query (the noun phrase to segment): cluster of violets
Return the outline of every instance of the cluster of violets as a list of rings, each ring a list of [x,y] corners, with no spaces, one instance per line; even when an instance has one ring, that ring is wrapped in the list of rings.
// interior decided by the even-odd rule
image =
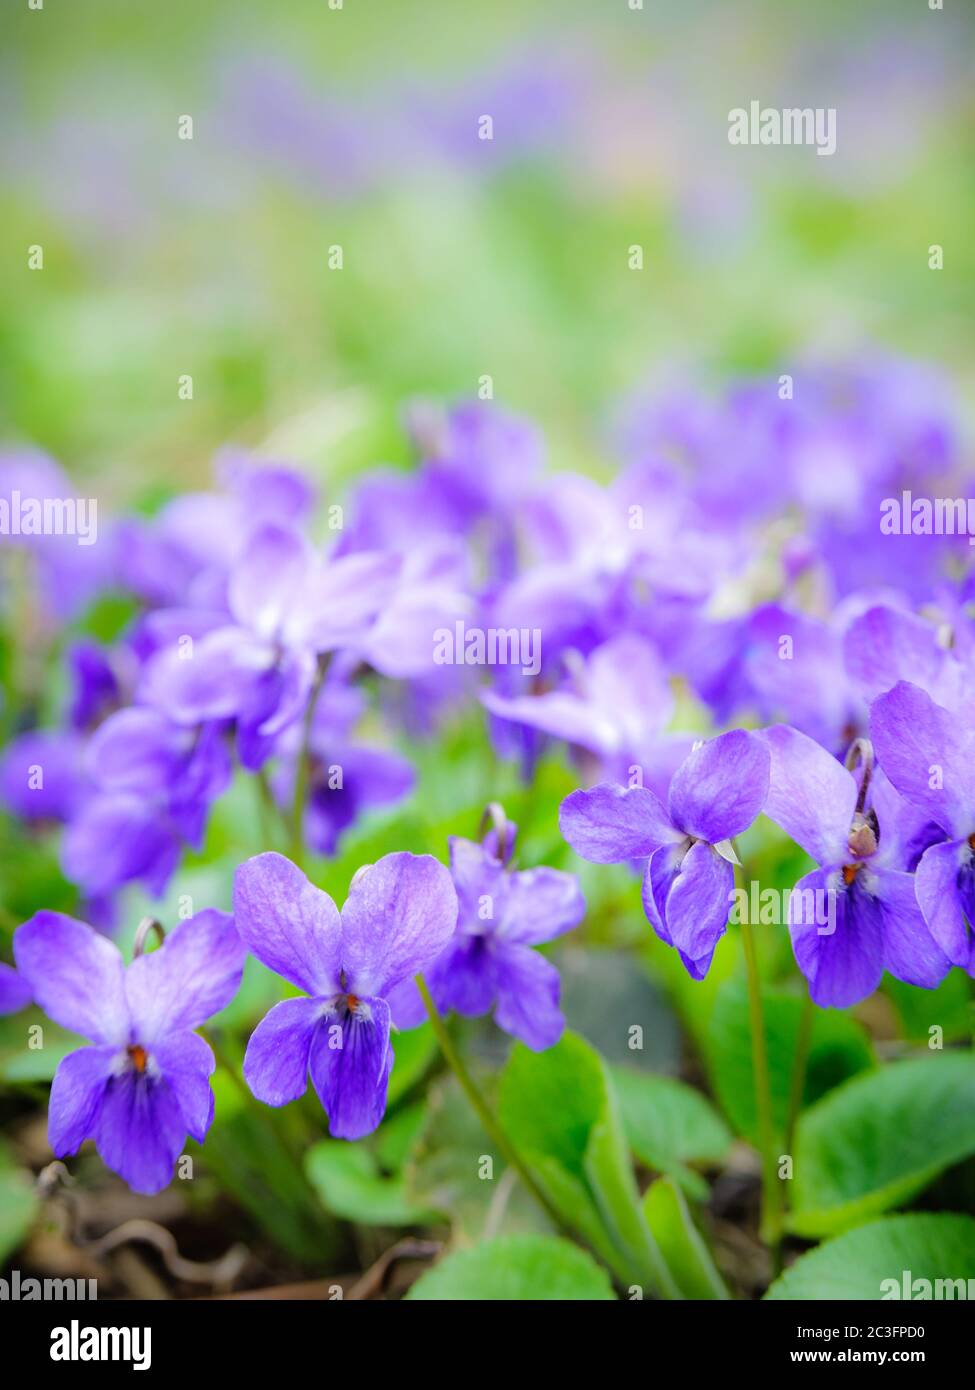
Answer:
[[[304,994],[275,1005],[249,1039],[243,1074],[258,1100],[281,1106],[314,1085],[335,1136],[354,1140],[374,1130],[383,1114],[395,1032],[424,1018],[418,972],[438,1009],[483,1016],[535,1050],[552,1046],[562,1031],[557,968],[537,948],[581,923],[586,908],[576,877],[550,868],[515,868],[516,828],[500,817],[481,843],[452,839],[449,869],[430,857],[396,852],[358,871],[341,911],[289,858],[262,852],[237,868],[232,915],[204,910],[127,966],[111,938],[132,884],[160,897],[237,770],[260,778],[307,849],[328,856],[362,814],[410,796],[415,774],[401,748],[476,710],[499,756],[516,760],[526,781],[553,748],[567,747],[581,784],[560,809],[562,835],[585,860],[634,866],[648,923],[700,980],[729,921],[739,836],[764,812],[816,862],[794,891],[789,923],[797,963],[818,1006],[847,1007],[872,993],[884,974],[930,989],[954,966],[975,974],[975,633],[967,536],[891,535],[880,525],[886,498],[965,496],[963,465],[946,403],[927,373],[911,363],[880,361],[854,371],[798,371],[788,400],[775,381],[750,381],[705,399],[692,386],[672,387],[628,409],[616,435],[625,463],[608,483],[547,468],[537,430],[485,403],[409,411],[416,468],[367,473],[336,509],[297,468],[229,452],[217,460],[217,489],[174,498],[151,517],[102,519],[97,545],[78,547],[70,536],[4,537],[6,595],[29,608],[34,643],[63,661],[68,692],[59,721],[43,723],[28,696],[17,713],[23,724],[0,755],[0,802],[39,836],[58,826],[61,863],[93,925],[41,911],[14,933],[15,967],[0,965],[0,1009],[35,1001],[57,1022],[92,1042],[61,1062],[51,1092],[50,1139],[57,1154],[72,1154],[87,1137],[135,1189],[154,1192],[168,1180],[187,1134],[202,1141],[212,1118],[212,1051],[196,1030],[234,997],[247,951]],[[540,661],[486,666],[438,663],[442,632],[538,633]],[[52,460],[21,452],[0,456],[0,496],[71,497],[72,487]],[[134,601],[135,618],[111,647],[68,635],[93,598],[120,591]],[[831,929],[801,910],[810,888],[830,895]],[[390,736],[382,746],[364,741],[359,728],[369,718]]]

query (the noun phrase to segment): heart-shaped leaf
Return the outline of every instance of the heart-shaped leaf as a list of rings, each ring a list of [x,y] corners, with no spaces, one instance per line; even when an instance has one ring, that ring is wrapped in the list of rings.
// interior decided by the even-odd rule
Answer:
[[[614,1296],[608,1275],[590,1256],[566,1240],[551,1236],[513,1235],[485,1241],[470,1249],[458,1250],[447,1256],[413,1285],[406,1296],[410,1300],[479,1301],[612,1301]]]
[[[837,1233],[907,1201],[946,1168],[975,1152],[975,1060],[969,1052],[957,1051],[888,1065],[847,1082],[805,1113],[798,1126],[791,1225],[799,1234],[816,1236]]]
[[[912,1213],[883,1218],[852,1230],[802,1255],[766,1292],[766,1300],[879,1300],[927,1298],[970,1298],[975,1287],[975,1221],[964,1215]]]

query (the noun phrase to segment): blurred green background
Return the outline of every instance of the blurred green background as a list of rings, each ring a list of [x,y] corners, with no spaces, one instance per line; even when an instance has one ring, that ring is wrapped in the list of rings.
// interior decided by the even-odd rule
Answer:
[[[206,478],[213,450],[231,440],[304,461],[335,485],[359,467],[404,456],[398,415],[406,397],[471,395],[490,373],[498,401],[540,420],[558,466],[600,467],[606,427],[621,394],[678,369],[708,375],[786,368],[798,356],[851,359],[878,346],[939,363],[955,381],[971,373],[973,91],[966,65],[974,12],[956,3],[932,12],[923,0],[683,0],[631,10],[628,0],[348,0],[337,10],[326,0],[166,0],[46,0],[42,11],[5,0],[0,58],[0,109],[5,127],[0,208],[0,403],[7,442],[36,442],[118,503],[143,503]],[[767,106],[836,106],[838,152],[728,145],[728,111],[755,98]],[[928,270],[930,244],[944,246],[945,270]],[[43,246],[44,271],[26,268],[30,245]],[[477,139],[479,116],[493,116],[494,140]],[[180,375],[193,375],[193,401],[178,398]],[[644,270],[628,268],[630,246],[643,247]],[[193,116],[193,140],[177,138],[182,115]],[[329,269],[329,248],[339,244],[345,265]]]

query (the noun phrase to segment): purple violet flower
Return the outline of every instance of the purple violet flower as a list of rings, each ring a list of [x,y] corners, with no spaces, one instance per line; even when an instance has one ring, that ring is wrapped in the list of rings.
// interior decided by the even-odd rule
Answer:
[[[121,703],[121,692],[118,680],[105,649],[87,638],[72,643],[66,655],[73,686],[68,718],[71,728],[81,731],[93,729]]]
[[[84,742],[75,732],[50,729],[28,731],[15,737],[0,755],[0,803],[29,824],[34,825],[67,821],[77,814],[91,794],[92,787],[84,769]]]
[[[436,1006],[473,1018],[493,1010],[496,1025],[538,1052],[556,1044],[564,1030],[564,1019],[559,1006],[561,986],[558,970],[533,947],[555,939],[578,925],[586,912],[585,900],[575,875],[544,867],[514,872],[510,865],[516,827],[507,824],[502,847],[492,835],[483,845],[453,836],[450,840],[450,866],[460,905],[456,932],[439,956],[423,974]],[[426,1017],[418,990],[409,980],[389,999],[396,1025],[406,1028],[417,1026]]]
[[[139,1193],[153,1194],[167,1185],[188,1133],[202,1143],[212,1122],[214,1101],[209,1079],[216,1065],[208,1044],[194,1030],[229,1003],[239,987],[245,955],[230,915],[208,909],[182,922],[155,952],[139,956],[126,967],[118,947],[85,924],[57,912],[41,911],[14,932],[14,952],[18,968],[42,1008],[58,1025],[89,1038],[93,1045],[72,1052],[59,1063],[52,1085],[49,1110],[49,1140],[57,1157],[72,1155],[91,1137],[105,1163]]]
[[[881,771],[861,772],[860,780],[812,739],[787,726],[777,725],[759,734],[771,755],[770,789],[764,812],[821,866],[796,883],[789,901],[789,922],[796,961],[809,982],[811,998],[821,1007],[848,1007],[875,991],[885,969],[901,981],[931,989],[943,979],[951,965],[928,930],[916,900],[913,868],[921,851],[939,834],[927,817],[898,794]]]
[[[228,786],[231,774],[230,755],[220,725],[210,723],[197,730],[178,726],[153,709],[133,706],[111,715],[94,734],[87,750],[87,762],[98,788],[68,825],[62,844],[61,861],[66,875],[94,896],[108,894],[125,882],[140,881],[156,896],[161,894],[177,864],[184,842],[200,848],[210,805]]]
[[[769,754],[755,734],[735,729],[697,746],[678,767],[671,781],[666,808],[650,789],[606,783],[572,793],[561,805],[559,819],[563,836],[582,858],[601,864],[648,858],[641,891],[645,915],[662,941],[677,948],[683,964],[695,980],[706,976],[718,941],[726,929],[734,887],[732,838],[747,829],[764,806],[769,786]]]
[[[654,648],[638,635],[624,634],[598,645],[584,661],[579,655],[570,667],[570,678],[562,688],[512,697],[491,690],[481,693],[481,702],[492,715],[565,741],[591,754],[603,779],[625,782],[634,766],[639,766],[646,782],[667,786],[676,766],[690,750],[691,736],[663,736],[661,732],[674,711],[674,699],[665,671]]]
[[[274,739],[301,715],[314,683],[317,655],[353,644],[364,633],[390,595],[402,563],[397,555],[367,552],[325,560],[297,533],[270,525],[255,533],[231,570],[227,587],[231,619],[223,626],[202,636],[190,650],[178,642],[157,652],[146,665],[141,696],[181,725],[236,717],[241,763],[250,770],[257,770],[274,750]]]
[[[915,889],[917,901],[933,938],[950,961],[975,977],[975,749],[975,729],[970,722],[950,712],[915,685],[902,680],[871,705],[871,734],[878,757],[892,784],[941,828],[947,839],[927,848],[916,868]]]
[[[0,1015],[12,1014],[28,1006],[32,1001],[32,992],[27,980],[11,966],[0,962]]]
[[[244,1059],[244,1076],[256,1098],[277,1107],[304,1095],[309,1075],[328,1117],[333,1137],[355,1140],[373,1131],[382,1119],[394,1056],[390,1041],[390,990],[426,967],[451,937],[457,921],[457,897],[447,869],[431,856],[402,853],[388,855],[356,874],[341,914],[329,894],[315,887],[291,861],[276,853],[259,854],[237,867],[234,885],[235,918],[244,942],[263,964],[306,992],[307,997],[287,999],[273,1007],[253,1032]]]

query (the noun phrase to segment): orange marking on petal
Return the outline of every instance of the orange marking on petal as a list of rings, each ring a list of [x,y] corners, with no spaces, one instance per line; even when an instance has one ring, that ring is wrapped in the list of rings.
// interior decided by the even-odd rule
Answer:
[[[847,886],[851,885],[860,869],[861,865],[857,864],[849,864],[843,867],[842,873],[844,882]]]
[[[127,1051],[129,1056],[132,1061],[136,1071],[141,1074],[145,1071],[148,1055],[145,1049],[140,1045],[133,1045],[128,1047]]]

